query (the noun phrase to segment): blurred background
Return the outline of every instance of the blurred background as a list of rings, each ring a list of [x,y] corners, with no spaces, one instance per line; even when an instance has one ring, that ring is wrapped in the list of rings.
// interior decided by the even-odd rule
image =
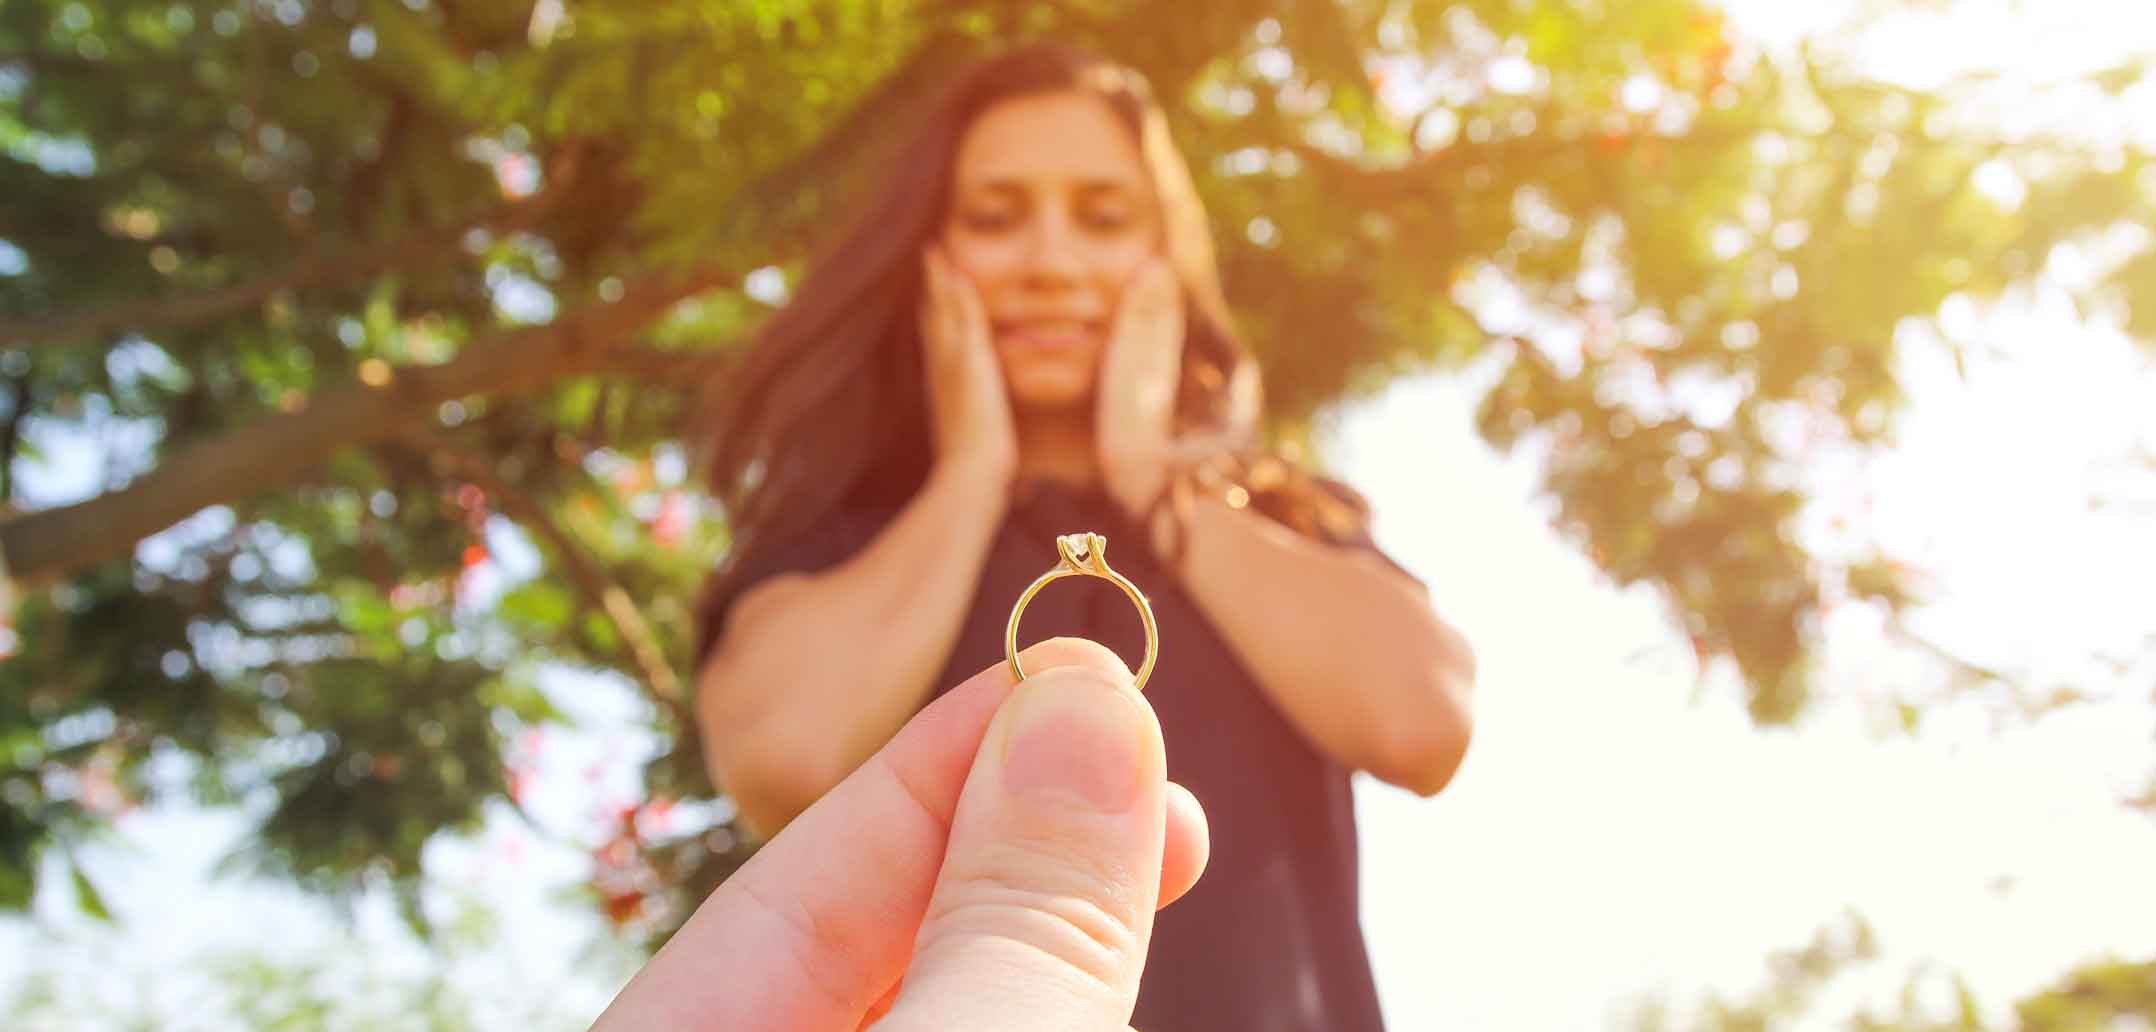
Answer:
[[[1380,542],[1425,580],[1480,655],[1476,742],[1457,781],[1431,801],[1361,779],[1365,920],[1387,1018],[1396,1029],[2156,1028],[2156,116],[2156,10],[2144,0],[1242,0],[1145,5],[1121,0],[10,0],[0,11],[0,637],[0,1002],[21,1028],[581,1028],[744,850],[704,775],[684,706],[693,591],[728,543],[683,429],[696,395],[775,306],[891,136],[963,56],[1048,33],[1095,47],[1151,77],[1212,213],[1229,293],[1266,369],[1276,434],[1372,497]]]

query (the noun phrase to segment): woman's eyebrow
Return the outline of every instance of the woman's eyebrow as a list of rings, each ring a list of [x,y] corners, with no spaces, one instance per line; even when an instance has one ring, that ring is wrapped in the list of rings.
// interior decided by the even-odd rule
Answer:
[[[1074,185],[1077,193],[1115,193],[1135,196],[1141,192],[1141,186],[1124,178],[1097,178],[1077,180]]]
[[[1141,185],[1125,177],[1100,176],[1075,178],[1065,181],[1073,193],[1116,192],[1135,195],[1142,192]],[[1015,176],[991,176],[970,180],[962,184],[963,189],[986,193],[1026,194],[1033,192],[1036,180]]]

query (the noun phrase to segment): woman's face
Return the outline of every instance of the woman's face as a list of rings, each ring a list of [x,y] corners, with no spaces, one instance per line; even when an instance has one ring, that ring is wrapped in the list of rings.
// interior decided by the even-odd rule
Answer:
[[[987,108],[964,133],[956,156],[952,201],[941,236],[951,262],[971,279],[981,295],[1007,388],[1018,411],[1073,407],[1091,400],[1112,320],[1125,283],[1141,263],[1159,250],[1160,230],[1156,202],[1133,136],[1102,99],[1079,92],[1060,92],[1010,99]]]

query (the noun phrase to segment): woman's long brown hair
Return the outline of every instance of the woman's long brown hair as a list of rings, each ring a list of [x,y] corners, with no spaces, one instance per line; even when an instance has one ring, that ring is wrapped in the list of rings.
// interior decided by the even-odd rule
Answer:
[[[734,593],[743,557],[811,532],[841,506],[899,504],[922,485],[934,457],[916,310],[921,298],[921,250],[943,226],[959,140],[977,116],[1000,101],[1041,93],[1077,91],[1100,97],[1136,139],[1161,209],[1165,254],[1184,288],[1187,330],[1177,403],[1178,435],[1206,443],[1216,472],[1208,484],[1240,483],[1251,504],[1314,537],[1343,541],[1367,532],[1367,510],[1357,498],[1319,490],[1291,464],[1255,446],[1261,403],[1258,371],[1233,325],[1220,283],[1206,212],[1149,87],[1139,73],[1065,45],[1039,42],[983,60],[960,75],[894,156],[851,226],[812,262],[794,297],[769,321],[710,396],[711,486],[727,513],[734,541],[726,561],[709,579],[699,613],[696,657],[702,662],[721,630],[717,619]]]

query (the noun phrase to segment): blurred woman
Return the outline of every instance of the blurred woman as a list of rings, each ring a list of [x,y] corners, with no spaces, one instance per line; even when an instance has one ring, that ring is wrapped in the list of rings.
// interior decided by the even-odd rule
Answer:
[[[861,217],[823,254],[733,371],[715,408],[713,480],[737,538],[700,607],[698,712],[711,772],[753,833],[769,836],[863,762],[941,689],[1000,659],[1009,606],[1054,561],[1057,534],[1098,530],[1110,541],[1112,564],[1151,597],[1162,649],[1147,694],[1161,721],[1171,777],[1200,799],[1211,827],[1211,864],[1195,889],[1159,915],[1133,1025],[1164,1030],[1378,1029],[1381,1022],[1358,917],[1357,840],[1348,776],[1358,769],[1427,796],[1447,784],[1467,748],[1472,654],[1435,612],[1422,585],[1376,550],[1361,496],[1258,446],[1258,374],[1231,323],[1199,198],[1144,82],[1134,72],[1064,47],[1037,44],[969,68],[890,167]],[[1024,641],[1073,634],[1109,644],[1135,668],[1145,646],[1138,616],[1114,587],[1081,578],[1048,588],[1025,612]]]

